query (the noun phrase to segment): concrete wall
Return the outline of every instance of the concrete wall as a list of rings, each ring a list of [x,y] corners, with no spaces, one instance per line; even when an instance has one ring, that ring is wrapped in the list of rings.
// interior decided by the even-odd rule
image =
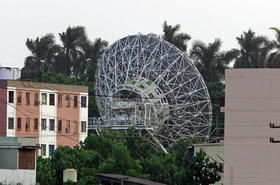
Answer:
[[[280,162],[279,158],[280,154],[280,143],[270,143],[270,137],[280,140],[280,129],[273,129],[268,125],[275,122],[275,125],[280,126],[280,69],[231,69],[226,70],[225,117],[225,136],[224,149],[225,155],[224,172],[224,179],[225,185],[245,185],[249,184],[260,185],[279,185],[280,179]]]
[[[21,183],[24,185],[35,185],[36,181],[36,170],[14,170],[4,169],[0,169],[0,182],[1,182],[5,184],[14,184]]]

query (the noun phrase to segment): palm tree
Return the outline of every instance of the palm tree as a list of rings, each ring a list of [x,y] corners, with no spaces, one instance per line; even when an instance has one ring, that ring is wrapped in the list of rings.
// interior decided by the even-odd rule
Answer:
[[[272,42],[274,51],[271,52],[269,57],[268,62],[271,67],[278,67],[279,69],[280,65],[280,29],[274,27],[270,28],[276,32],[276,40],[273,40]]]
[[[258,67],[262,68],[265,67],[269,67],[269,63],[268,61],[270,52],[273,47],[273,44],[266,37],[262,36],[256,36],[254,31],[253,33],[253,31],[249,29],[248,32],[244,32],[241,36],[236,38],[240,47],[239,51],[238,49],[239,55],[236,59],[234,66],[236,68],[254,68]]]
[[[231,50],[226,52],[222,52],[220,51],[221,45],[221,41],[217,38],[213,43],[209,43],[208,45],[200,41],[196,41],[194,42],[190,51],[190,56],[193,60],[194,58],[194,63],[200,72],[206,82],[218,82],[222,80],[224,76],[224,70],[227,66],[237,55],[237,51],[235,50]]]
[[[94,77],[97,64],[101,56],[107,47],[108,46],[108,42],[104,40],[100,39],[102,38],[97,38],[94,42],[89,45],[86,51],[86,55],[88,59],[88,68],[87,66],[88,81],[94,82]]]
[[[185,33],[177,33],[180,29],[180,25],[178,24],[174,26],[168,25],[166,20],[163,25],[163,31],[164,33],[162,37],[165,40],[171,43],[181,50],[182,51],[186,51],[187,49],[187,40],[188,42],[191,38],[191,36]]]
[[[75,26],[77,27],[68,27],[65,32],[60,33],[59,35],[63,45],[63,53],[65,56],[66,67],[65,74],[67,75],[71,75],[78,76],[85,72],[81,68],[81,66],[85,64],[82,63],[85,62],[84,53],[85,48],[88,47],[89,43],[86,32],[84,27],[80,26]],[[62,58],[63,54],[60,54],[61,58]]]
[[[58,45],[55,44],[55,39],[53,34],[46,34],[46,35],[40,38],[38,36],[35,40],[29,39],[27,39],[26,44],[27,47],[31,53],[31,55],[25,58],[25,65],[23,70],[41,70],[45,72],[49,70],[53,70],[55,58],[60,49]]]

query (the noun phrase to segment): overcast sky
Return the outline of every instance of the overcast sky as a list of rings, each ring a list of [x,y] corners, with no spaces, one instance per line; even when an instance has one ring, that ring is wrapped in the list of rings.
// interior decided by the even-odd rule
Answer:
[[[258,34],[267,36],[271,39],[275,37],[274,32],[268,27],[280,27],[280,0],[78,0],[0,0],[0,66],[21,67],[24,65],[24,58],[30,54],[25,45],[26,38],[34,38],[42,36],[48,33],[53,33],[57,36],[60,32],[65,31],[68,26],[82,25],[86,28],[89,38],[93,40],[98,37],[108,41],[111,43],[125,36],[140,33],[144,34],[151,33],[162,34],[162,25],[165,20],[171,25],[180,24],[182,32],[186,32],[192,36],[192,41],[196,40],[200,40],[207,43],[214,41],[215,38],[221,38],[223,42],[223,50],[230,49],[238,46],[235,38],[250,28]]]

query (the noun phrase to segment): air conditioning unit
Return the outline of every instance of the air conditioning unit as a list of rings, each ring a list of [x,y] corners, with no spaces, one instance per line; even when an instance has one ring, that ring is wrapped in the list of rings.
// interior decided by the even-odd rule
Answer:
[[[70,100],[71,98],[68,94],[66,97],[66,100]]]
[[[40,100],[35,100],[35,105],[39,105],[40,104]]]
[[[70,132],[70,128],[66,128],[66,133],[69,133]]]

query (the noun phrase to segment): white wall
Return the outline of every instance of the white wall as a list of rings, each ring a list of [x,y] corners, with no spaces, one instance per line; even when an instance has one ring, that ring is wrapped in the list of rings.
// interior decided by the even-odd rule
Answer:
[[[36,181],[36,170],[20,170],[0,169],[0,182],[1,182],[5,184],[14,184],[21,183],[24,185],[35,185]]]
[[[41,89],[40,92],[41,93],[40,96],[40,119],[39,138],[39,144],[45,144],[46,146],[46,156],[49,156],[49,145],[54,145],[56,149],[56,138],[57,118],[56,120],[57,112],[57,105],[56,107],[57,101],[57,95],[56,91],[47,90],[45,89]],[[49,94],[55,94],[55,105],[49,105]],[[54,119],[55,121],[55,129],[54,131],[50,131],[49,125],[49,121],[50,119]],[[46,105],[42,105],[42,98],[41,94],[46,92],[47,96],[47,103]],[[42,130],[41,124],[41,120],[43,119],[46,119],[46,130]]]
[[[16,88],[14,87],[8,87],[7,90],[7,115],[6,122],[7,136],[14,137],[15,137],[16,121],[16,100],[17,102],[16,95]],[[8,119],[9,117],[14,118],[14,129],[8,129]],[[14,103],[9,103],[9,91],[14,91]]]
[[[80,119],[79,124],[80,128],[79,139],[80,141],[84,141],[87,136],[88,132],[88,93],[80,93],[80,104],[81,102],[81,96],[86,96],[87,98],[87,103],[86,107],[81,107],[81,103],[79,106],[80,106],[80,117],[79,115]],[[81,121],[86,121],[86,132],[81,132]]]

